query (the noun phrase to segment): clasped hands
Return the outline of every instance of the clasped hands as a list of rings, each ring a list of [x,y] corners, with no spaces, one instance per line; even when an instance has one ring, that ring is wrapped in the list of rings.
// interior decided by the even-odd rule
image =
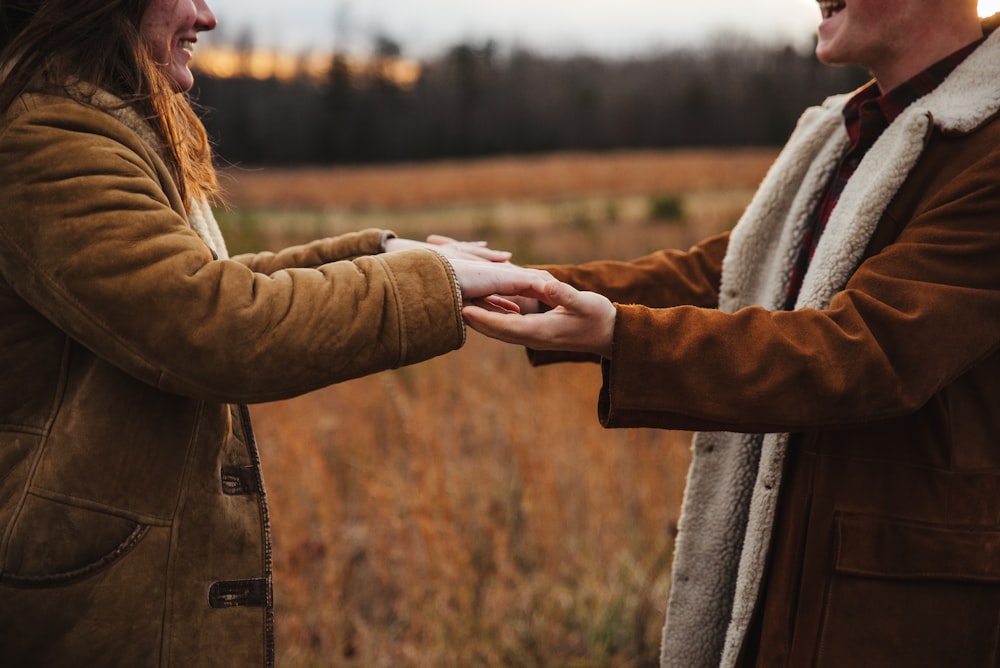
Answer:
[[[444,256],[452,266],[461,289],[464,303],[462,314],[468,325],[486,336],[537,350],[553,350],[594,354],[607,358],[612,357],[612,342],[617,310],[610,300],[596,293],[581,291],[556,279],[545,271],[523,267],[510,263],[510,253],[491,249],[483,242],[461,242],[447,237],[432,235],[424,242],[401,239],[390,239],[385,247],[387,252],[417,247],[429,247]]]

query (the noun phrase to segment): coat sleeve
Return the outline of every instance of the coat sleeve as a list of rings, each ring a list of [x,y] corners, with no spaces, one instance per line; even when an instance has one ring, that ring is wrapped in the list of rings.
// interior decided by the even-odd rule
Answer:
[[[464,329],[454,277],[446,261],[434,252],[420,249],[263,274],[238,261],[216,261],[179,213],[164,172],[145,155],[142,141],[107,114],[69,102],[24,113],[0,135],[0,274],[22,300],[73,339],[131,375],[168,392],[220,401],[266,401],[296,395],[334,382],[419,361],[462,346]]]
[[[718,306],[722,263],[728,243],[728,232],[709,238],[685,252],[669,249],[660,251],[632,261],[599,261],[567,266],[541,266],[556,277],[582,290],[597,292],[616,302],[628,304],[639,304],[653,308],[688,305],[710,308]]]
[[[576,265],[549,265],[537,267],[548,271],[555,277],[579,289],[598,293],[617,303],[638,304],[653,308],[690,305],[712,308],[717,306],[722,267],[729,236],[728,232],[709,238],[685,252],[667,249],[630,261],[597,261]],[[541,351],[528,349],[529,362],[535,366],[564,362],[600,362],[600,357],[593,355],[555,351]]]
[[[634,304],[618,304],[613,361],[604,363],[604,383],[599,402],[600,418],[606,426],[647,426],[667,428],[755,432],[803,430],[851,425],[906,415],[920,409],[930,398],[986,357],[996,353],[1000,344],[1000,180],[1000,151],[996,150],[975,162],[926,201],[904,227],[895,241],[863,262],[827,309],[772,312],[753,306],[731,314],[695,306],[656,308]]]
[[[234,256],[233,260],[246,266],[256,273],[270,274],[284,269],[301,268],[314,268],[324,264],[344,260],[353,260],[363,256],[378,254],[381,250],[379,246],[383,231],[378,229],[368,229],[362,231],[346,233],[341,235],[316,240],[306,244],[292,246],[276,252],[251,253]]]

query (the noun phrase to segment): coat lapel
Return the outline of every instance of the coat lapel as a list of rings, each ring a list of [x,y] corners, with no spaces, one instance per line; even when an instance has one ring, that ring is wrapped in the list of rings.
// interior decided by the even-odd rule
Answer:
[[[773,525],[788,434],[699,433],[694,440],[692,461],[683,505],[660,661],[663,667],[704,668],[735,665],[759,593]],[[856,270],[879,220],[920,157],[934,124],[945,132],[969,132],[996,115],[1000,103],[1000,35],[996,31],[942,85],[904,111],[872,147],[839,198],[805,277],[797,307],[824,309]],[[808,221],[818,198],[847,143],[841,112],[850,95],[830,97],[823,106],[807,110],[731,235],[720,286],[720,309],[729,313],[754,304],[773,310],[783,307],[787,282]]]

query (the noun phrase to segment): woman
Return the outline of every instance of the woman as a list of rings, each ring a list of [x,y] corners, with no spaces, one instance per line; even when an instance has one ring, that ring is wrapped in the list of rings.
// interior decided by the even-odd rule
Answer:
[[[217,189],[206,135],[184,94],[193,85],[188,63],[199,33],[214,28],[216,19],[203,0],[0,0],[3,75],[0,84],[0,423],[0,666],[271,666],[274,657],[269,521],[255,444],[245,403],[282,399],[353,377],[421,361],[463,344],[462,299],[541,288],[545,275],[504,265],[482,273],[483,259],[505,259],[476,245],[444,243],[437,252],[373,229],[283,250],[229,258],[208,204]],[[385,242],[407,249],[383,254]]]

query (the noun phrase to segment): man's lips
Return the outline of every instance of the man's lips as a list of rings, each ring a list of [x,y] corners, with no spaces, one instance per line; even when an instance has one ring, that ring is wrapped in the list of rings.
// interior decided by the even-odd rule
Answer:
[[[832,16],[844,8],[847,5],[841,0],[818,0],[818,4],[821,12],[824,19]]]

